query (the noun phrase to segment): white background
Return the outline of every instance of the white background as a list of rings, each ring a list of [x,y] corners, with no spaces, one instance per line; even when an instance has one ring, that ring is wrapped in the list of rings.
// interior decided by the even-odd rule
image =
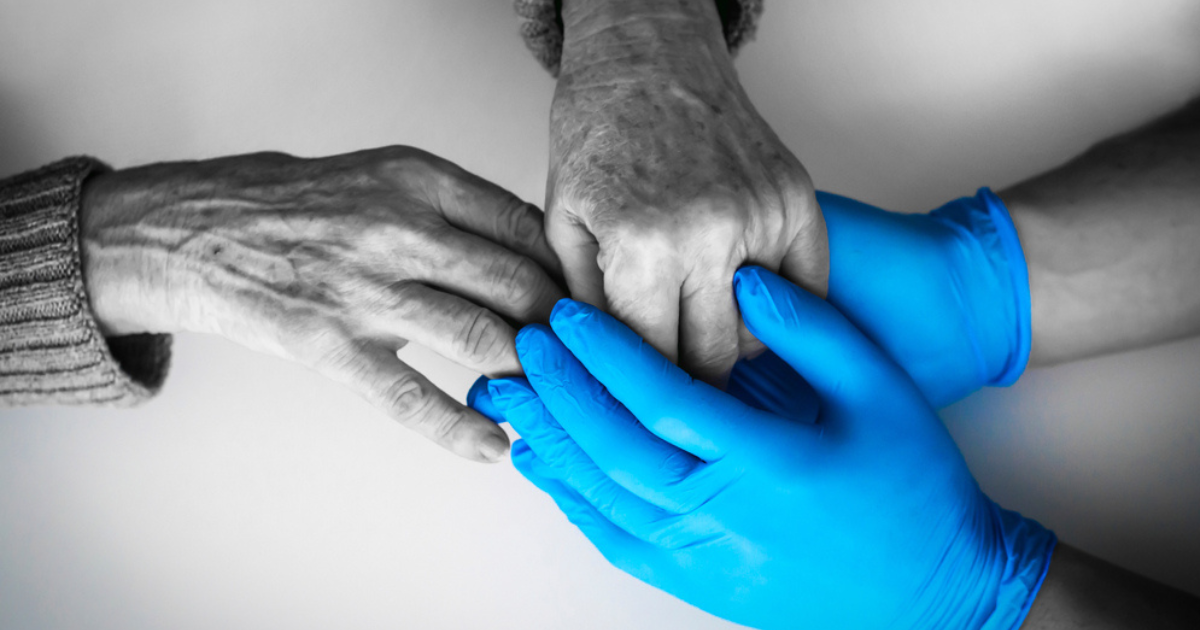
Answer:
[[[39,408],[0,411],[0,628],[716,628],[729,626],[609,568],[554,508],[507,465],[483,466],[454,459],[312,373],[209,337],[181,335],[163,395],[136,411]],[[146,0],[0,0],[0,174],[13,173],[69,154],[90,153],[119,166],[268,149],[316,156],[397,142],[416,145],[448,157],[538,203],[544,196],[548,110],[554,84],[523,49],[508,0],[207,1]],[[1100,139],[1169,110],[1200,91],[1200,3],[1186,0],[822,1],[772,0],[757,38],[737,61],[743,82],[761,111],[811,171],[819,187],[905,211],[925,210],[983,185],[1000,187],[1059,163]],[[980,393],[943,413],[982,484],[998,501],[1054,527],[1063,539],[1133,569],[1200,594],[1200,340],[1030,373],[1014,388]],[[403,353],[460,397],[475,376],[414,348]]]

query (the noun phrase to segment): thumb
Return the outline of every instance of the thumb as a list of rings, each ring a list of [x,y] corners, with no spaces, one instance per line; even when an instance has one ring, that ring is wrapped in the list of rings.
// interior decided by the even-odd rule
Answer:
[[[789,365],[813,387],[824,405],[832,404],[853,406],[869,397],[875,397],[881,385],[903,377],[898,368],[869,340],[829,303],[763,268],[753,266],[740,269],[734,276],[735,291],[743,319],[751,332]]]

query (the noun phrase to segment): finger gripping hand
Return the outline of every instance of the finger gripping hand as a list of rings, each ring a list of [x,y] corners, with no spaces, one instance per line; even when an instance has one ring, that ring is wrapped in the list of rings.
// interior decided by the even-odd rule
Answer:
[[[566,301],[557,305],[550,322],[559,343],[585,368],[572,374],[569,387],[540,388],[538,384],[569,364],[564,360],[544,361],[518,347],[531,387],[520,394],[521,404],[496,399],[496,407],[520,409],[531,436],[555,433],[555,446],[542,458],[536,439],[529,440],[538,463],[524,471],[550,492],[564,509],[587,516],[580,527],[614,564],[712,613],[753,627],[920,628],[1016,629],[1035,596],[1054,544],[1054,536],[1035,522],[999,508],[980,491],[948,433],[909,376],[828,303],[764,269],[751,267],[738,271],[736,292],[743,317],[750,329],[811,386],[818,403],[804,422],[756,409],[687,376],[613,318],[587,305]],[[656,464],[672,449],[695,464],[665,485]],[[592,404],[601,390],[621,404]],[[665,518],[640,518],[656,509],[665,511]],[[529,403],[535,392],[545,408]]]
[[[567,284],[574,298],[607,309],[670,359],[701,380],[721,385],[741,351],[736,306],[731,290],[732,272],[750,260],[769,266],[814,291],[824,295],[829,269],[825,229],[807,171],[756,111],[743,90],[726,55],[703,65],[631,64],[629,50],[624,47],[613,64],[582,55],[577,65],[567,53],[552,107],[550,172],[547,199],[547,235],[562,263]],[[670,59],[660,44],[638,59]],[[693,58],[699,49],[697,42],[686,38],[686,55]]]

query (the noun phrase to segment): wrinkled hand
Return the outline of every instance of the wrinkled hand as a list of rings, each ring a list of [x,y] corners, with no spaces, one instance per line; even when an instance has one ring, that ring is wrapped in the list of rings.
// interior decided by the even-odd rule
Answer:
[[[494,462],[506,453],[509,440],[495,424],[450,398],[395,355],[398,349],[413,340],[469,368],[493,375],[521,373],[513,345],[514,325],[545,320],[561,292],[545,270],[558,267],[543,234],[541,212],[507,192],[433,155],[412,148],[395,147],[317,159],[300,159],[280,154],[257,154],[192,163],[167,163],[101,175],[87,183],[83,216],[85,275],[94,310],[107,335],[149,332],[193,331],[218,334],[255,350],[296,361],[346,385],[402,423],[463,457]]]
[[[724,618],[759,628],[897,628],[1016,629],[1033,601],[1056,538],[1035,522],[1000,508],[981,492],[946,429],[909,377],[829,304],[757,267],[737,272],[737,299],[750,330],[810,384],[819,404],[782,415],[760,411],[684,374],[611,317],[579,302],[561,301],[546,326],[527,326],[518,336],[517,347],[528,378],[491,380],[484,395],[475,387],[473,403],[508,420],[524,438],[513,447],[513,465],[549,495],[609,561],[636,577]]]
[[[593,3],[591,13],[564,3],[565,40],[561,72],[552,108],[550,168],[547,203],[547,231],[573,297],[611,311],[665,355],[697,377],[720,383],[739,355],[739,317],[731,289],[734,271],[747,262],[758,263],[823,296],[829,268],[825,230],[808,173],[754,109],[735,75],[712,0],[682,2],[635,2],[619,10],[621,2]],[[742,334],[742,353],[757,349],[752,337]],[[689,13],[670,13],[693,3]]]

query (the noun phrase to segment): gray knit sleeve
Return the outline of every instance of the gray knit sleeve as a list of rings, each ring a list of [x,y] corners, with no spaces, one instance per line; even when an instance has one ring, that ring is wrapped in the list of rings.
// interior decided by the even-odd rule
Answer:
[[[562,50],[564,30],[560,12],[561,0],[514,0],[514,7],[520,22],[520,33],[527,47],[535,57],[552,75],[557,77]],[[715,0],[722,21],[725,38],[731,53],[735,54],[742,45],[752,39],[763,8],[763,0]]]
[[[108,170],[100,161],[78,156],[0,182],[0,406],[47,404],[104,404],[129,407],[151,397],[160,387],[168,370],[171,336],[146,334],[104,338],[92,313],[85,290],[78,219],[83,181],[91,174]]]

